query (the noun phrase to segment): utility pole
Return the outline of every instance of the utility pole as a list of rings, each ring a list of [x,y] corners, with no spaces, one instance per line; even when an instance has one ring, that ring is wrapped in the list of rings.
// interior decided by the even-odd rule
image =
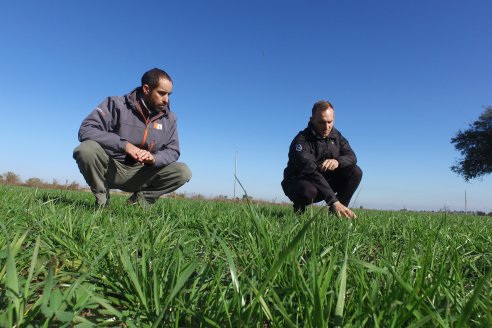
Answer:
[[[467,213],[467,199],[466,188],[465,191],[465,216]]]
[[[236,188],[237,166],[237,155],[238,153],[236,149],[235,157],[234,174],[234,186],[233,191],[234,189],[233,196],[234,201],[236,198]]]

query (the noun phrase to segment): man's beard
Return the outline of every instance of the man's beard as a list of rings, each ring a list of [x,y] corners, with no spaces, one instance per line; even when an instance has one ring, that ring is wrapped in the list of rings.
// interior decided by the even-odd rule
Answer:
[[[150,103],[150,102],[151,101],[144,98],[146,97],[142,98],[142,103],[143,101],[144,105],[149,111],[152,116],[155,115],[156,115],[164,111],[168,105],[160,106],[155,106]]]

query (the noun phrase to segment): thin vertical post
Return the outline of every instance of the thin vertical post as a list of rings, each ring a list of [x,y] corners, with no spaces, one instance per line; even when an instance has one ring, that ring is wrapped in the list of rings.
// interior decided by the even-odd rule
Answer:
[[[235,201],[236,197],[236,188],[237,166],[237,152],[236,150],[235,156],[234,173],[234,187],[233,198]]]

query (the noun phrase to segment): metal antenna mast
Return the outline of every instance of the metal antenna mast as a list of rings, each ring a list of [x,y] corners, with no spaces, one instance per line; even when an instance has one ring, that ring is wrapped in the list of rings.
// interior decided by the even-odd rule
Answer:
[[[236,150],[235,157],[234,174],[234,188],[233,199],[236,199],[236,188],[237,166],[237,156],[238,152]]]
[[[465,191],[465,216],[467,213],[467,199],[466,188]]]

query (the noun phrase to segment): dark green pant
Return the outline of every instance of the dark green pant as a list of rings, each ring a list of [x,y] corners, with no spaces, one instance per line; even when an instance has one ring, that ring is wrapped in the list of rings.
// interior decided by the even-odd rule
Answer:
[[[96,203],[100,206],[109,205],[109,189],[118,189],[129,192],[134,192],[131,198],[134,202],[138,201],[143,206],[154,203],[161,195],[172,192],[182,186],[191,179],[191,172],[186,164],[175,162],[163,167],[157,167],[138,164],[130,165],[126,165],[110,157],[98,143],[92,140],[88,140],[81,143],[74,151],[73,156],[77,163],[80,171],[84,177],[86,182],[90,187],[96,198]]]

